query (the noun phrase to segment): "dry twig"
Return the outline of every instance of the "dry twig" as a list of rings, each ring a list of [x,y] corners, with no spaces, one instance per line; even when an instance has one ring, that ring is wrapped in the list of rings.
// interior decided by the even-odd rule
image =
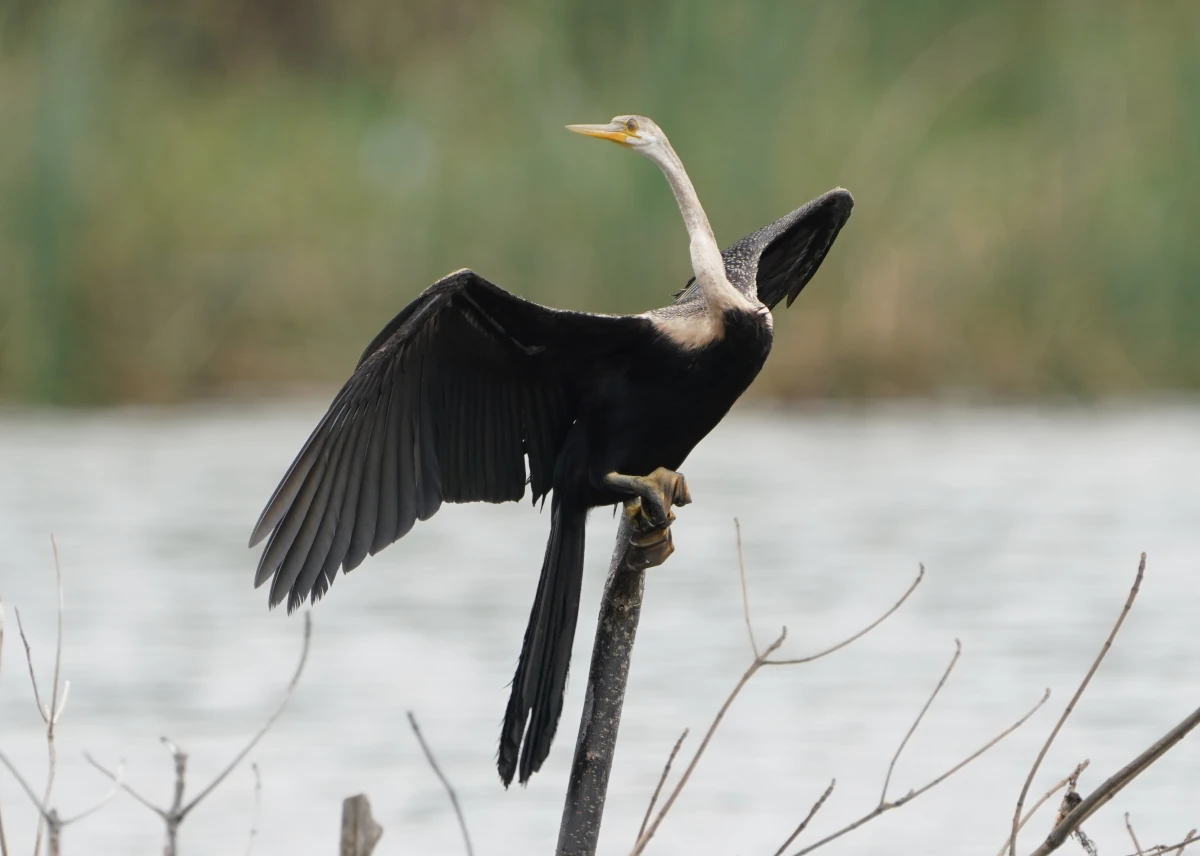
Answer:
[[[413,732],[429,764],[441,782],[449,797],[463,837],[468,856],[473,856],[473,850],[464,815],[461,809],[456,793],[451,784],[440,768],[430,748],[425,741],[412,711],[408,711],[407,716]]]
[[[19,610],[14,609],[19,632],[23,645],[36,706],[46,725],[46,737],[48,760],[47,778],[43,796],[39,799],[31,795],[35,805],[39,807],[39,818],[34,845],[34,855],[39,854],[47,825],[62,824],[53,810],[48,809],[57,768],[56,726],[64,710],[69,692],[69,682],[61,683],[61,664],[64,602],[61,569],[57,545],[52,534],[51,539],[56,579],[57,615],[56,648],[50,705],[43,704],[32,658],[31,648],[24,630]],[[17,771],[5,760],[11,771],[17,777]],[[57,847],[56,834],[51,846]],[[61,685],[62,691],[61,700],[59,694]],[[0,829],[0,841],[3,836]]]
[[[1169,845],[1155,845],[1145,852],[1144,856],[1167,856],[1167,854],[1175,853],[1182,854],[1186,847],[1200,840],[1196,829],[1192,829],[1183,840],[1175,844]],[[1130,854],[1130,856],[1137,856],[1137,854]]]
[[[256,838],[258,833],[258,827],[261,808],[262,783],[260,771],[257,762],[251,763],[251,769],[255,779],[253,809],[252,811],[251,826],[246,851],[246,856],[251,856]]]
[[[31,786],[8,757],[0,751],[0,762],[6,767],[33,804],[38,813],[40,820],[47,827],[48,848],[52,856],[57,856],[63,829],[97,812],[106,806],[113,800],[119,791],[124,775],[124,760],[119,764],[115,776],[114,784],[96,804],[72,816],[60,817],[57,811],[41,801]]]
[[[191,800],[184,804],[185,778],[188,756],[175,743],[163,736],[161,741],[171,754],[175,769],[173,798],[170,808],[164,809],[152,803],[126,783],[120,782],[119,787],[144,806],[162,818],[166,827],[166,839],[164,847],[164,856],[176,856],[178,828],[190,812],[205,798],[220,785],[266,734],[285,709],[296,688],[307,661],[310,647],[312,628],[311,612],[306,612],[305,616],[302,651],[296,668],[280,702],[261,728],[214,779]],[[118,781],[117,776],[85,752],[85,758],[93,767],[113,781]]]
[[[1091,794],[1082,800],[1063,818],[1057,823],[1045,842],[1034,852],[1033,856],[1045,856],[1057,849],[1090,817],[1200,724],[1200,708],[1198,708],[1140,755],[1103,783]]]
[[[738,548],[739,570],[743,601],[743,613],[754,659],[735,685],[716,714],[705,735],[679,780],[661,808],[649,824],[644,822],[629,856],[637,856],[642,853],[684,787],[729,708],[747,682],[763,665],[792,665],[811,662],[839,650],[868,633],[896,611],[909,597],[924,578],[924,566],[920,567],[918,576],[898,600],[882,615],[866,627],[839,643],[810,656],[784,660],[772,660],[771,655],[783,644],[787,634],[786,626],[766,650],[760,650],[755,638],[750,617],[748,590],[741,540],[740,526],[735,519]],[[864,817],[848,828],[801,852],[806,852],[831,840],[885,811],[903,804],[949,777],[1023,723],[1044,701],[1044,697],[1040,703],[1019,721],[955,767],[918,791],[910,793],[894,803],[881,803],[870,816]],[[785,849],[804,829],[832,792],[832,783],[780,850]],[[949,668],[934,693],[944,684]],[[956,652],[951,668],[959,657]],[[893,767],[900,750],[892,760]]]
[[[797,837],[805,830],[812,819],[832,793],[836,785],[836,779],[833,779],[802,821],[777,850],[773,856],[781,856]]]
[[[1134,846],[1137,856],[1144,856],[1144,853],[1132,826],[1129,812],[1125,812],[1124,817],[1126,828]]]
[[[750,616],[749,601],[741,532],[739,518],[734,518],[737,551],[741,589],[744,621],[746,626],[751,647],[755,658],[759,658],[760,654],[753,630]]]
[[[780,634],[760,655],[756,657],[738,681],[719,709],[698,747],[674,788],[653,820],[635,842],[630,856],[638,856],[645,848],[686,784],[729,708],[747,683],[764,663],[766,658],[780,647],[786,638],[787,630],[783,628]]]
[[[684,741],[690,732],[686,727],[675,743],[668,757],[648,805],[637,835],[638,840],[642,837],[649,821],[655,805],[668,776],[672,765]]]
[[[1073,791],[1076,786],[1079,777],[1090,764],[1090,760],[1083,760],[1069,776],[1061,780],[1040,797],[1026,812],[1019,824],[1018,829],[1022,829],[1040,807],[1046,803],[1053,795],[1063,788],[1069,786]],[[1003,856],[1009,845],[1009,841],[1007,837],[998,852],[997,856]]]
[[[902,752],[921,722],[923,718],[942,689],[960,657],[962,652],[961,640],[955,639],[956,650],[951,660],[936,686],[902,740],[890,762],[882,789],[879,805],[883,806],[887,801],[887,792],[895,766]]]
[[[871,811],[846,826],[815,843],[796,852],[795,856],[801,856],[815,850],[874,819],[884,813],[904,805],[940,784],[989,750],[1022,725],[1048,700],[1050,693],[1048,688],[1042,698],[1023,716],[964,759],[920,788],[910,791],[902,797],[892,802],[881,803]]]
[[[1121,611],[1110,633],[1096,658],[1060,717],[1037,756],[1028,774],[1018,798],[1013,818],[1009,847],[1009,856],[1016,856],[1016,845],[1023,805],[1037,771],[1056,737],[1108,652],[1130,609],[1139,592],[1146,565],[1146,554],[1142,552],[1133,585]]]

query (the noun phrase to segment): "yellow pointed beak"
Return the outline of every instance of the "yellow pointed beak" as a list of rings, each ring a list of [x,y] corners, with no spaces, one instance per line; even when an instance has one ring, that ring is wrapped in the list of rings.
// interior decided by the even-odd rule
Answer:
[[[602,125],[578,124],[565,126],[570,131],[591,137],[609,140],[624,146],[629,145],[629,138],[637,137],[635,133],[631,133],[623,124],[617,122]]]

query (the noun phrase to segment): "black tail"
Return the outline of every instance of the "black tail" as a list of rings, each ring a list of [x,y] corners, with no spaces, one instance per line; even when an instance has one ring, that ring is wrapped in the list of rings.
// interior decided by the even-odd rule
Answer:
[[[578,614],[584,558],[586,511],[562,508],[555,503],[552,507],[552,525],[537,591],[513,681],[499,746],[498,771],[507,788],[517,771],[519,750],[519,781],[523,784],[540,768],[548,754],[562,710],[568,670]]]

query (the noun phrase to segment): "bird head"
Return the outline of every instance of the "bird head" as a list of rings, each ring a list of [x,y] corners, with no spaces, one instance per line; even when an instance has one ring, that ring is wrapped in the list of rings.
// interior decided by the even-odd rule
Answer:
[[[633,115],[616,116],[610,123],[591,125],[586,124],[566,125],[568,130],[591,137],[609,140],[629,149],[648,155],[661,150],[667,145],[666,136],[653,120],[643,116]]]

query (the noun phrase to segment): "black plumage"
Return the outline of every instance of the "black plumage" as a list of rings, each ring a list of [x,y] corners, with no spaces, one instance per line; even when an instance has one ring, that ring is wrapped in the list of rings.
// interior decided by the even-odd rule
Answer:
[[[839,189],[828,193],[728,247],[721,255],[729,283],[745,298],[744,304],[714,311],[697,284],[689,283],[670,306],[637,316],[598,315],[547,308],[512,295],[469,270],[458,270],[432,285],[400,312],[371,342],[268,502],[252,534],[251,546],[270,536],[258,566],[256,586],[270,581],[270,605],[286,602],[289,610],[325,594],[340,568],[348,572],[434,514],[443,502],[515,502],[529,490],[535,503],[551,495],[551,531],[501,736],[498,767],[506,785],[517,774],[522,782],[540,767],[549,750],[560,715],[579,606],[587,512],[631,497],[605,482],[611,472],[643,477],[661,466],[674,471],[755,378],[770,350],[772,328],[769,309],[785,298],[789,305],[816,271],[853,208],[851,194]],[[717,331],[707,338],[693,332],[700,329]]]

